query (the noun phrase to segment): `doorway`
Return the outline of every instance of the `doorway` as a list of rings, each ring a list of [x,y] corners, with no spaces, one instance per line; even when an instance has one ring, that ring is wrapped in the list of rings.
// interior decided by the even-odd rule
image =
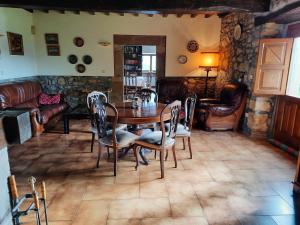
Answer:
[[[157,80],[161,79],[165,77],[165,69],[166,47],[166,36],[140,35],[114,35],[114,76],[112,80],[112,87],[111,100],[114,102],[120,102],[124,101],[128,99],[125,93],[125,81],[124,79],[126,75],[125,66],[124,68],[125,63],[124,52],[127,47],[140,47],[137,51],[141,51],[140,78],[141,81],[146,80],[147,82],[141,82],[140,87],[149,85],[149,80],[147,81],[147,73],[155,74],[155,79],[151,79],[150,86],[155,88]],[[155,56],[151,57],[154,49],[155,49]],[[143,46],[145,46],[144,49],[144,57],[143,54]],[[143,66],[143,57],[144,59],[144,69]]]
[[[143,88],[147,88],[151,89],[155,91],[156,89],[156,46],[150,45],[137,46],[135,45],[125,45],[124,48],[124,56],[123,63],[124,61],[123,69],[124,67],[123,79],[123,100],[133,100],[134,96],[137,91]]]

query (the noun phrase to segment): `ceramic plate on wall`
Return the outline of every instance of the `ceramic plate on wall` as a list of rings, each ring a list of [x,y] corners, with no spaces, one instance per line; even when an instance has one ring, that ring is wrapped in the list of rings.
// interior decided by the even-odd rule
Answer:
[[[188,51],[192,53],[193,53],[197,52],[199,48],[199,44],[196,42],[198,41],[192,40],[188,42],[187,47]]]
[[[78,59],[76,55],[72,54],[68,56],[68,59],[69,63],[74,64],[76,64],[78,61]]]
[[[187,63],[187,56],[183,55],[179,55],[177,59],[177,60],[180,64],[184,64]]]
[[[83,62],[88,65],[92,63],[92,61],[93,61],[91,56],[89,55],[84,55],[82,59]]]
[[[242,32],[242,28],[240,24],[237,24],[234,29],[234,34],[233,35],[235,40],[239,40],[241,36]]]
[[[76,65],[76,68],[77,72],[82,73],[84,73],[86,69],[85,65],[81,64],[77,64],[79,65]]]
[[[74,45],[78,47],[82,47],[84,45],[84,41],[83,38],[79,37],[75,37],[73,41]]]

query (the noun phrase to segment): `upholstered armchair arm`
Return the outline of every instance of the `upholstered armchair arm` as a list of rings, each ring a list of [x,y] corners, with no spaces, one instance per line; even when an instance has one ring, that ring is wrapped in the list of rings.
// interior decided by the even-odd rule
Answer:
[[[197,100],[199,101],[199,104],[218,104],[220,102],[219,99],[211,98],[205,98]]]
[[[208,107],[208,111],[211,115],[216,116],[227,116],[233,113],[235,109],[234,108],[234,107],[228,105],[222,104],[218,104],[220,105],[215,105]]]

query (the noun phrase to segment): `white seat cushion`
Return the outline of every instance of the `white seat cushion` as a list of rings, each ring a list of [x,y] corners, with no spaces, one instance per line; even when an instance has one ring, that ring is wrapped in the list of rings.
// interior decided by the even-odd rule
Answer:
[[[143,135],[137,139],[137,144],[139,144],[139,142],[144,142],[155,145],[161,145],[162,133],[161,131],[155,131],[153,132],[147,133]],[[166,146],[173,145],[175,142],[175,140],[169,137],[166,137],[166,141],[165,144]]]
[[[127,125],[125,124],[117,124],[116,129],[117,130],[126,130],[127,129]],[[96,127],[92,127],[91,129],[91,133],[92,132],[96,134],[97,132],[97,128]],[[107,129],[110,130],[112,129],[112,124],[110,123],[108,123]]]
[[[140,137],[130,132],[122,130],[117,130],[116,132],[117,146],[118,148],[122,148],[127,147],[133,144],[133,143]],[[108,132],[107,136],[101,139],[100,142],[106,145],[111,146],[113,145],[112,138],[112,131],[108,131]]]
[[[183,125],[179,123],[178,123],[177,127],[176,136],[190,136],[191,134],[191,132],[187,129],[189,128],[185,128],[184,125]],[[170,123],[166,123],[165,126],[166,132],[169,132],[170,128]]]

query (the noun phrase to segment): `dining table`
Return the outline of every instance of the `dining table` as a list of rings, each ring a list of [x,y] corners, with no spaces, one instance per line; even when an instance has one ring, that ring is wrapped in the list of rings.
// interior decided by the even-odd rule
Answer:
[[[161,119],[160,116],[163,109],[165,108],[166,104],[158,103],[146,102],[139,104],[139,107],[133,108],[131,102],[121,102],[117,103],[111,103],[117,108],[118,114],[118,124],[126,124],[130,126],[134,126],[138,127],[138,125],[159,123]],[[90,118],[90,115],[86,105],[80,105],[68,110],[64,115],[64,133],[67,134],[69,133],[69,119],[86,119]],[[145,156],[146,149],[142,149],[140,152],[141,157],[145,165],[147,165],[148,161]],[[112,121],[113,117],[107,111],[107,117],[108,121]],[[167,115],[163,118],[168,121],[171,115]],[[126,149],[124,156],[128,151]]]
[[[133,108],[131,102],[121,102],[123,103],[118,103],[114,104],[118,111],[118,123],[122,124],[126,124],[135,128],[137,128],[136,131],[142,131],[137,127],[146,124],[151,124],[160,123],[161,121],[161,113],[164,108],[165,108],[166,104],[161,103],[145,102],[139,104],[139,107]],[[143,164],[148,165],[148,161],[145,155],[147,151],[147,149],[142,149],[139,151],[142,161],[143,159]],[[165,114],[164,119],[166,121],[170,119],[170,115],[166,115]],[[108,116],[108,121],[112,119],[108,113],[107,118]],[[124,153],[126,156],[126,154],[129,150],[128,148]],[[140,133],[143,134],[143,132]]]

